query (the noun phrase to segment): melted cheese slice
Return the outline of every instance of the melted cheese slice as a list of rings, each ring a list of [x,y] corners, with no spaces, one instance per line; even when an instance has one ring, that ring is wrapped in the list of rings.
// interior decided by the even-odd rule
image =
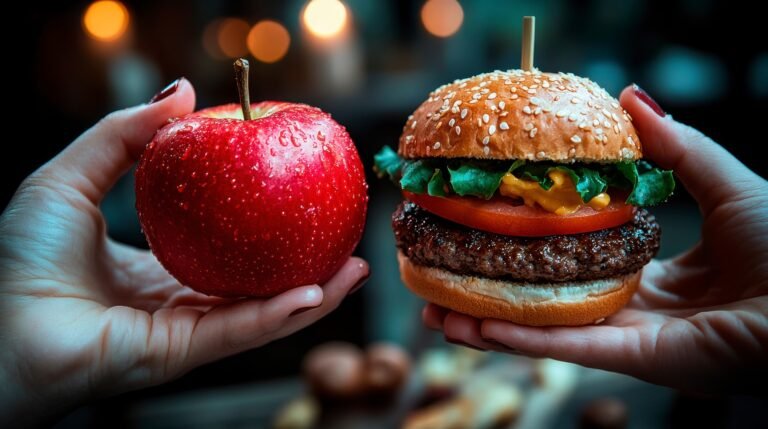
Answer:
[[[537,205],[547,211],[560,215],[567,215],[575,212],[584,205],[588,205],[594,209],[599,210],[607,206],[611,202],[608,193],[601,193],[585,204],[578,193],[569,175],[565,172],[554,170],[549,173],[549,178],[554,182],[549,190],[544,190],[537,182],[522,180],[509,173],[503,176],[499,190],[502,196],[522,198],[525,204],[531,207]]]

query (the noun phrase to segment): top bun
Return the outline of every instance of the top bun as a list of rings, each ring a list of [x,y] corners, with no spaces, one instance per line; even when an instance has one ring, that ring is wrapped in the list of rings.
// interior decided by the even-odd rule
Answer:
[[[433,91],[408,119],[399,142],[399,154],[405,158],[462,158],[572,162],[614,162],[622,160],[635,160],[642,157],[642,148],[629,115],[604,89],[588,79],[565,73],[543,73],[535,69],[531,72],[518,70],[497,71],[455,81]]]

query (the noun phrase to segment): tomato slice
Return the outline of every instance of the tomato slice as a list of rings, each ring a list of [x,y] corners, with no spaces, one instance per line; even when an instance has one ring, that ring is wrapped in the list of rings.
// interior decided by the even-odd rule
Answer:
[[[495,197],[489,200],[484,200],[479,198],[451,196],[447,197],[435,197],[424,194],[416,194],[404,191],[405,198],[434,214],[448,220],[476,229],[494,233],[513,236],[536,237],[554,235],[564,235],[582,233],[615,227],[630,221],[633,217],[636,209],[620,200],[612,200],[608,206],[599,211],[586,206],[569,215],[560,216],[538,208],[533,208],[522,204],[516,205],[514,200],[502,197]]]

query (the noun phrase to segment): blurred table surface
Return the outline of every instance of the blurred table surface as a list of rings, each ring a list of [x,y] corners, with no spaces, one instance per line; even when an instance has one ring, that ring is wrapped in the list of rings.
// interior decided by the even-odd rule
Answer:
[[[510,427],[519,428],[546,428],[575,427],[584,406],[594,399],[608,397],[617,398],[626,403],[629,413],[629,427],[665,427],[676,391],[640,381],[623,375],[557,362],[552,374],[557,386],[553,388],[537,387],[520,369],[537,365],[531,358],[494,356],[494,363],[490,368],[478,371],[478,378],[483,376],[482,372],[492,371],[495,378],[506,377],[520,386],[525,398],[522,413]],[[139,403],[130,413],[130,427],[160,429],[193,428],[269,428],[278,410],[289,401],[306,393],[306,387],[299,377],[223,388],[201,390]],[[422,387],[416,375],[410,381],[399,397],[389,405],[372,408],[353,407],[324,414],[317,428],[321,429],[330,428],[399,428],[405,417],[417,404]]]

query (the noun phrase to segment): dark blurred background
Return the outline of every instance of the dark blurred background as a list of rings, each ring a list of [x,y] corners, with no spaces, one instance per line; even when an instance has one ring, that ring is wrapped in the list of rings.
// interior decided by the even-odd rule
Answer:
[[[567,71],[589,77],[617,96],[623,87],[634,81],[649,92],[667,112],[711,136],[764,178],[768,170],[764,147],[767,139],[759,128],[768,108],[768,45],[764,36],[765,18],[746,2],[702,0],[457,1],[331,0],[128,1],[120,2],[54,2],[28,5],[19,15],[24,28],[8,42],[20,54],[5,60],[9,100],[6,137],[0,199],[4,207],[23,178],[66,146],[77,135],[112,110],[148,101],[155,92],[181,75],[190,80],[197,90],[198,108],[238,101],[231,68],[232,57],[245,56],[251,60],[251,100],[277,99],[310,103],[330,112],[352,134],[368,172],[371,198],[366,234],[356,253],[370,260],[373,274],[366,288],[346,301],[338,311],[311,328],[262,348],[199,369],[170,384],[101,401],[79,412],[74,421],[97,424],[112,416],[127,416],[135,404],[184,392],[290,377],[298,372],[302,357],[312,346],[333,339],[363,344],[382,339],[402,344],[413,352],[441,341],[420,330],[420,302],[408,294],[399,283],[388,219],[400,196],[389,183],[377,180],[370,172],[372,155],[383,145],[395,145],[406,118],[433,88],[452,80],[487,71],[520,67],[521,16],[537,16],[535,65],[543,71]],[[697,241],[700,221],[695,204],[682,188],[668,204],[656,210],[665,233],[660,257],[672,256]],[[132,175],[126,176],[102,204],[111,235],[125,243],[146,247],[134,210]]]

